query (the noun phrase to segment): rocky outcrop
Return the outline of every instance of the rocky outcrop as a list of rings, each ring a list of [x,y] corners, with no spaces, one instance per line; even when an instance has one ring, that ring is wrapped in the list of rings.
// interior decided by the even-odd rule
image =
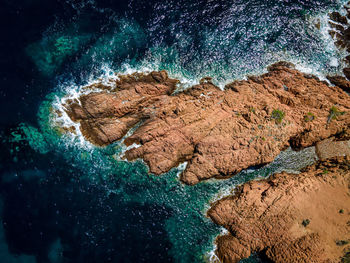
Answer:
[[[218,237],[216,254],[222,262],[228,262],[233,263],[248,257],[253,253],[261,253],[273,262],[280,263],[291,263],[298,262],[317,263],[348,262],[344,261],[350,250],[350,157],[339,157],[341,158],[320,162],[307,168],[300,174],[291,174],[283,173],[274,175],[268,179],[248,182],[238,187],[234,196],[227,197],[214,203],[208,212],[208,216],[216,223],[226,228],[230,233]]]
[[[178,81],[167,77],[166,72],[153,72],[148,75],[139,74],[121,77],[111,86],[96,84],[85,89],[98,88],[103,91],[81,96],[78,100],[70,101],[65,105],[67,112],[72,120],[81,124],[80,128],[84,136],[95,144],[103,146],[124,138],[124,143],[128,146],[135,145],[139,146],[127,150],[124,157],[131,161],[141,157],[149,167],[151,172],[158,175],[166,172],[184,162],[189,162],[180,179],[187,184],[195,184],[202,180],[213,178],[227,178],[246,168],[271,162],[279,153],[290,145],[294,148],[301,148],[313,145],[317,142],[348,130],[350,126],[350,96],[337,87],[332,87],[312,76],[296,71],[291,63],[281,62],[268,67],[269,72],[260,76],[249,76],[248,80],[231,82],[222,90],[212,84],[209,78],[182,92],[174,93]],[[135,131],[130,135],[124,137],[133,127]]]
[[[68,115],[72,120],[81,124],[81,130],[86,139],[97,145],[104,146],[121,139],[127,132],[130,128],[134,126],[149,115],[152,109],[148,108],[158,104],[167,99],[169,95],[173,93],[179,80],[169,79],[165,71],[160,72],[153,72],[149,75],[135,74],[123,76],[119,76],[119,78],[112,87],[101,84],[103,83],[94,84],[85,88],[86,90],[93,89],[103,90],[100,92],[94,92],[79,97],[79,100],[68,100],[66,105]]]
[[[338,12],[333,12],[329,14],[329,18],[330,18],[329,24],[332,29],[328,32],[333,38],[337,47],[342,49],[346,49],[350,51],[350,30],[348,27],[348,21],[347,17],[342,15]],[[344,7],[349,13],[350,10],[347,6],[346,4]]]
[[[345,77],[341,76],[327,76],[327,79],[334,85],[339,87],[345,91],[349,93],[350,93],[350,81],[348,81]]]
[[[324,160],[336,157],[346,156],[350,156],[350,141],[335,141],[334,138],[330,138],[316,144],[316,153],[318,157],[320,160]]]
[[[348,20],[350,17],[350,2],[343,6],[347,13],[345,17],[338,12],[333,12],[329,14],[330,21],[329,22],[331,29],[329,33],[334,40],[334,42],[338,49],[343,50],[350,52],[350,26]],[[343,68],[343,73],[346,77],[340,76],[327,76],[327,77],[331,83],[341,88],[347,92],[350,92],[350,82],[347,80],[350,80],[350,56],[346,56],[343,60],[347,66]]]

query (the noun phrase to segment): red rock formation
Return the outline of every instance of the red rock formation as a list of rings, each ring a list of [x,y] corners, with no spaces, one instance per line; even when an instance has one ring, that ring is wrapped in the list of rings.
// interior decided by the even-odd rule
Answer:
[[[213,178],[227,178],[250,166],[269,163],[284,149],[291,145],[295,148],[301,148],[313,145],[318,141],[350,129],[350,96],[337,87],[331,87],[314,77],[295,70],[291,64],[282,61],[269,67],[269,73],[258,76],[250,77],[244,81],[236,81],[225,86],[225,90],[221,90],[207,80],[182,92],[173,94],[177,80],[169,79],[165,72],[153,72],[148,75],[123,76],[114,87],[99,86],[107,92],[93,93],[79,97],[80,103],[71,101],[66,105],[67,111],[72,120],[81,123],[81,131],[86,138],[97,145],[105,145],[121,139],[132,128],[139,125],[132,135],[127,137],[124,141],[126,145],[137,144],[141,147],[129,149],[124,156],[130,161],[141,157],[149,167],[151,172],[158,175],[168,171],[186,160],[188,164],[180,179],[187,184],[195,184],[202,180]]]
[[[147,118],[146,108],[167,98],[175,90],[178,80],[173,79],[169,79],[165,71],[153,72],[148,75],[138,74],[134,74],[126,76],[119,76],[120,79],[115,82],[115,86],[111,87],[100,84],[95,84],[85,88],[90,89],[98,88],[106,91],[104,92],[93,92],[87,95],[80,96],[79,101],[68,101],[67,112],[70,118],[74,121],[80,122],[83,135],[94,144],[102,146],[107,145],[122,138],[130,128],[134,126],[141,120]]]
[[[339,76],[327,76],[328,80],[334,85],[339,87],[345,91],[349,93],[350,93],[350,81],[348,81],[345,77]]]
[[[316,144],[316,153],[319,159],[324,160],[335,157],[348,156],[350,156],[350,141],[335,141],[334,138],[330,138]]]
[[[306,169],[300,175],[283,173],[275,175],[268,179],[248,182],[238,187],[235,195],[225,198],[214,203],[208,213],[211,219],[228,230],[229,234],[217,238],[217,248],[216,253],[222,262],[235,263],[255,252],[263,253],[275,263],[293,263],[297,262],[314,263],[337,263],[341,261],[341,257],[349,251],[350,245],[350,158],[340,158],[318,163]]]

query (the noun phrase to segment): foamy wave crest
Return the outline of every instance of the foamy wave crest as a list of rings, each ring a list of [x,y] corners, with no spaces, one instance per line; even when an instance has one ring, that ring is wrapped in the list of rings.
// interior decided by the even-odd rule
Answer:
[[[219,258],[216,254],[215,251],[217,250],[217,246],[214,240],[212,249],[207,252],[204,257],[205,258],[205,262],[212,263],[219,263],[221,262]]]
[[[118,71],[123,75],[128,74],[132,74],[136,72],[146,74],[155,71],[166,70],[170,78],[174,78],[179,80],[177,92],[183,90],[199,83],[200,76],[198,76],[185,70],[181,65],[180,59],[175,55],[173,63],[165,65],[162,61],[165,55],[163,53],[164,51],[160,48],[156,48],[156,49],[149,51],[141,61],[135,64],[127,63],[123,63]]]
[[[92,92],[96,92],[103,91],[93,84],[101,83],[106,86],[112,86],[115,81],[118,77],[111,68],[107,65],[103,65],[102,70],[101,68],[102,74],[97,77],[90,75],[88,79],[86,84],[82,85],[78,85],[74,83],[65,84],[61,84],[58,88],[59,92],[65,94],[62,96],[56,95],[52,105],[53,110],[51,118],[51,124],[52,126],[60,129],[64,134],[63,138],[67,140],[64,142],[68,145],[73,145],[81,147],[85,149],[92,149],[93,145],[85,139],[80,129],[80,123],[72,121],[70,117],[68,116],[66,106],[68,103],[68,101],[75,101],[80,104],[79,97],[83,95],[86,95]]]
[[[177,171],[176,176],[179,178],[181,174],[186,168],[188,164],[188,162],[184,162],[180,164],[179,164],[177,168],[176,167]]]
[[[55,102],[53,102],[52,106],[55,111],[54,112],[51,121],[52,126],[63,130],[64,134],[64,138],[66,139],[66,144],[79,146],[86,149],[92,149],[92,144],[87,141],[82,134],[80,128],[80,124],[72,121],[66,112],[65,105],[67,100],[75,97],[77,94],[71,94],[73,95],[61,98],[57,96]]]
[[[113,87],[121,75],[130,75],[136,73],[140,73],[147,74],[153,71],[161,70],[160,60],[156,60],[152,63],[148,63],[146,59],[135,65],[125,63],[117,70],[112,69],[109,64],[102,64],[99,75],[90,74],[89,76],[83,85],[78,85],[74,83],[62,83],[58,88],[59,91],[65,95],[61,96],[56,95],[55,99],[52,104],[53,112],[51,119],[51,126],[58,128],[64,133],[65,143],[69,145],[73,145],[82,147],[86,149],[90,149],[94,147],[91,143],[86,140],[81,132],[79,122],[73,122],[69,116],[68,117],[66,106],[69,101],[75,101],[80,104],[79,97],[94,92],[101,92],[102,90],[96,84],[102,84],[105,86]],[[182,72],[170,71],[168,73],[171,78],[175,78],[180,80],[180,84],[178,86],[178,90],[182,90],[198,83],[194,80],[182,75]],[[122,156],[128,150],[137,146],[136,144],[128,147],[124,146],[120,156]],[[122,145],[125,138],[131,135],[134,131],[136,127],[130,130],[119,143]],[[109,92],[108,90],[104,89],[103,92]]]

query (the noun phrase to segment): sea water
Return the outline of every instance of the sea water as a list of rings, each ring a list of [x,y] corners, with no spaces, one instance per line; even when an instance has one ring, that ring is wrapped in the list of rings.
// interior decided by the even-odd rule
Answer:
[[[18,49],[10,49],[7,59],[18,70],[13,73],[11,66],[4,65],[6,76],[2,97],[1,143],[3,147],[0,166],[3,228],[0,232],[0,258],[10,262],[215,262],[215,237],[226,232],[205,216],[213,201],[234,193],[236,185],[254,179],[260,179],[283,170],[293,172],[315,161],[313,148],[296,153],[289,149],[281,154],[273,163],[262,168],[248,169],[227,180],[209,180],[190,187],[179,182],[178,175],[186,167],[185,163],[161,176],[151,175],[142,161],[129,162],[121,161],[119,156],[126,150],[121,141],[103,148],[96,147],[87,142],[79,132],[69,135],[61,132],[59,126],[76,125],[64,114],[59,118],[55,113],[67,98],[74,98],[87,91],[81,88],[92,83],[101,81],[106,83],[117,75],[166,69],[170,76],[180,80],[179,91],[198,83],[203,76],[210,76],[221,89],[233,79],[244,79],[247,75],[264,73],[267,65],[280,60],[292,61],[302,71],[323,77],[328,73],[341,73],[344,51],[337,50],[328,34],[327,12],[341,9],[343,1],[330,0],[322,1],[256,1],[183,1],[168,0],[162,1],[61,1],[42,4],[37,1],[25,1],[19,5],[9,3],[5,6],[10,20],[19,32],[8,32]],[[257,254],[243,262],[264,262]],[[11,19],[10,15],[18,17],[19,22]],[[22,32],[25,37],[17,37]]]

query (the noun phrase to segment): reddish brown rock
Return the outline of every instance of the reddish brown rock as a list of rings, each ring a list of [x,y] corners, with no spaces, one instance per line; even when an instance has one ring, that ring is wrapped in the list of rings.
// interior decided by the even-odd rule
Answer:
[[[331,35],[335,42],[335,44],[338,48],[343,49],[349,49],[350,47],[350,38],[349,25],[346,17],[337,12],[333,12],[329,14],[329,19],[330,17],[329,25],[333,29],[329,31],[330,36]]]
[[[107,145],[122,138],[130,128],[134,126],[141,120],[147,118],[146,107],[151,106],[165,99],[175,90],[178,80],[168,78],[167,74],[164,70],[160,72],[153,72],[148,75],[138,74],[134,74],[126,76],[120,76],[113,87],[105,86],[101,84],[95,84],[85,89],[98,88],[106,91],[104,92],[94,92],[81,96],[78,101],[69,101],[67,106],[67,112],[69,116],[73,121],[80,122],[83,135],[90,141],[101,146]]]
[[[324,160],[335,157],[346,156],[350,156],[350,141],[334,141],[334,138],[330,138],[316,144],[316,153],[317,155],[320,160]]]
[[[120,139],[133,127],[139,125],[132,135],[127,137],[124,141],[126,145],[137,144],[141,147],[129,149],[124,156],[130,161],[141,157],[149,167],[151,172],[159,175],[187,160],[188,164],[180,179],[187,184],[195,184],[202,180],[213,178],[227,178],[250,166],[269,163],[283,150],[291,145],[295,148],[301,148],[313,145],[317,142],[349,129],[350,125],[350,96],[337,87],[331,87],[313,76],[304,74],[294,69],[292,63],[280,62],[269,67],[269,73],[259,76],[251,76],[245,81],[236,81],[225,86],[225,90],[221,90],[209,81],[205,81],[182,92],[170,95],[174,91],[177,81],[168,78],[165,72],[154,72],[149,75],[125,76],[112,87],[106,87],[106,92],[88,94],[80,97],[80,103],[72,102],[66,106],[70,117],[75,121],[80,122],[83,135],[92,142],[98,145],[105,145]],[[332,114],[332,107],[343,114]]]
[[[341,24],[345,24],[346,26],[347,22],[348,22],[346,17],[341,15],[339,12],[333,12],[329,14],[330,19],[336,22]]]
[[[339,87],[345,91],[349,93],[350,93],[350,81],[348,81],[345,77],[339,76],[327,76],[327,79],[334,85]]]
[[[268,179],[248,182],[238,187],[235,195],[225,198],[214,203],[208,213],[211,219],[216,223],[226,228],[230,233],[218,237],[216,254],[222,262],[236,263],[254,253],[262,253],[273,262],[280,263],[293,263],[297,262],[314,263],[338,263],[350,248],[350,158],[345,157],[318,163],[307,168],[300,175],[283,173],[275,175]]]
[[[350,80],[350,68],[345,68],[344,67],[343,72],[346,77],[346,78]]]

